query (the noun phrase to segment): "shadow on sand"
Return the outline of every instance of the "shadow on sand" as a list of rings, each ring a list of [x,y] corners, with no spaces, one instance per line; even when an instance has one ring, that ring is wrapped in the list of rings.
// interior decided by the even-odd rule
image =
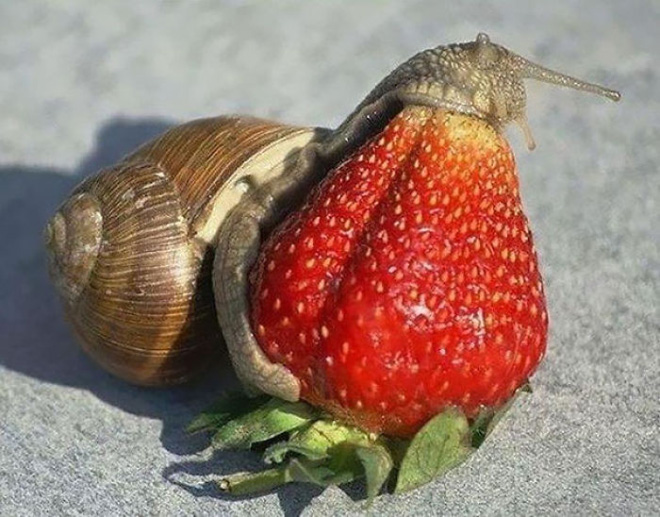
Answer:
[[[3,335],[0,341],[0,365],[24,375],[50,383],[84,389],[110,404],[131,413],[161,420],[163,425],[160,439],[164,447],[173,454],[185,456],[199,452],[208,444],[208,437],[186,435],[184,429],[193,417],[216,398],[221,391],[237,389],[238,383],[231,368],[225,365],[215,369],[197,381],[185,386],[165,389],[151,389],[132,386],[106,373],[90,360],[77,345],[64,319],[59,300],[48,278],[45,255],[41,241],[43,229],[47,221],[72,189],[86,176],[116,162],[138,146],[172,126],[174,122],[160,119],[131,120],[119,118],[110,120],[100,129],[95,147],[73,171],[42,167],[33,167],[19,164],[0,167],[0,242],[4,243],[2,260],[5,267],[0,272],[0,305],[7,310],[0,313],[0,326]],[[264,468],[256,454],[223,452],[201,461],[201,454],[170,465],[163,471],[163,477],[196,496],[224,498],[210,481],[200,481],[201,477],[216,474],[228,474],[238,470]],[[296,485],[283,487],[278,492],[281,507],[286,516],[298,515],[321,490],[310,486]],[[347,493],[355,499],[359,494],[349,486]],[[179,478],[198,480],[189,485]]]

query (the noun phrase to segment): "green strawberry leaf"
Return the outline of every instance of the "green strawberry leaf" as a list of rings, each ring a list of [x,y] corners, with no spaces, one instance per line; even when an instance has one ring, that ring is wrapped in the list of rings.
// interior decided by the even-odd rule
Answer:
[[[286,467],[287,477],[292,481],[305,482],[325,487],[334,484],[339,484],[334,481],[339,478],[343,480],[350,481],[345,475],[340,475],[332,469],[328,467],[327,463],[313,461],[302,458],[297,458],[290,461]]]
[[[268,402],[249,413],[243,415],[228,422],[222,426],[212,438],[212,443],[215,448],[222,449],[234,448],[239,449],[249,449],[253,444],[269,440],[277,436],[294,430],[306,425],[319,416],[314,408],[303,402],[289,402],[272,397]]]
[[[268,396],[261,396],[252,398],[238,393],[229,393],[223,395],[220,399],[197,416],[186,428],[186,432],[191,434],[206,431],[218,429],[230,420],[253,410],[266,403]]]
[[[276,463],[280,466],[263,472],[251,473],[241,473],[223,478],[218,484],[222,491],[238,495],[271,490],[280,485],[294,481],[305,482],[323,486],[343,484],[366,476],[367,484],[367,494],[370,502],[377,495],[389,476],[394,464],[391,454],[383,441],[359,429],[330,420],[320,419],[305,427],[301,427],[291,432],[288,440],[271,445],[264,453],[264,461],[271,464]]]
[[[293,403],[274,398],[268,400],[239,398],[237,402],[224,399],[199,417],[191,425],[192,430],[217,429],[212,444],[217,448],[231,448],[246,449],[257,443],[268,441],[281,435],[287,435],[284,440],[269,446],[263,454],[264,461],[277,467],[254,473],[239,473],[224,477],[217,483],[222,491],[236,495],[244,495],[267,491],[290,482],[306,482],[321,486],[338,485],[365,478],[369,506],[387,482],[393,469],[398,468],[398,476],[392,481],[394,493],[399,493],[417,488],[444,474],[464,461],[480,446],[496,424],[520,393],[528,391],[526,384],[520,388],[508,403],[497,410],[483,410],[471,423],[458,408],[448,408],[428,422],[410,441],[373,434],[336,421],[324,413],[303,402]]]
[[[471,440],[471,433],[467,419],[461,411],[455,408],[449,408],[432,419],[414,436],[402,461],[394,493],[399,493],[417,488],[442,475],[468,458],[473,451],[469,444]]]
[[[368,506],[370,506],[375,498],[379,493],[387,480],[394,466],[394,462],[389,450],[382,444],[375,443],[369,446],[361,445],[355,445],[355,452],[362,465],[366,479]]]
[[[327,467],[333,472],[333,476],[327,480],[329,483],[335,485],[347,483],[364,476],[364,470],[361,462],[356,453],[355,444],[347,442],[342,442],[329,449],[329,458],[326,463]]]
[[[477,416],[471,425],[472,435],[471,444],[475,449],[479,447],[490,434],[502,418],[523,393],[532,393],[531,385],[527,382],[518,388],[512,397],[503,405],[499,409],[495,410],[488,408],[483,409]]]
[[[375,448],[375,444],[367,445],[360,445],[343,441],[329,448],[327,452],[327,457],[321,460],[312,460],[308,458],[292,458],[288,464],[288,475],[291,480],[312,483],[320,486],[341,485],[366,476],[365,462],[373,462],[370,458],[363,461],[360,457],[359,449]],[[380,489],[381,482],[376,492]]]
[[[287,453],[293,453],[305,457],[311,460],[321,460],[327,458],[327,454],[326,453],[299,443],[297,443],[290,441],[276,443],[266,449],[263,458],[266,464],[283,463],[287,458]]]
[[[328,451],[333,447],[343,442],[350,441],[356,443],[369,443],[370,439],[367,433],[359,429],[341,424],[331,420],[317,420],[311,426],[292,434],[287,442],[278,443],[268,448],[264,454],[264,462],[269,463],[279,463],[285,460],[286,453],[291,452],[301,454],[310,459],[319,459],[328,457]]]

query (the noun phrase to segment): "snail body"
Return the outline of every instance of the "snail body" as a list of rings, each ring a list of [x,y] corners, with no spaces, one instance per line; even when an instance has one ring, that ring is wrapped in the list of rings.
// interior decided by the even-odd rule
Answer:
[[[265,182],[284,169],[313,135],[313,130],[287,126],[247,117],[217,117],[195,121],[173,128],[128,156],[121,162],[82,182],[59,209],[45,229],[51,277],[59,291],[66,314],[85,351],[108,371],[130,382],[143,385],[167,385],[183,382],[203,369],[220,350],[221,334],[217,324],[211,282],[213,244],[218,220],[241,199],[242,181]]]
[[[250,326],[248,276],[264,237],[331,169],[377,133],[408,105],[427,106],[474,117],[499,131],[512,121],[523,129],[530,150],[535,146],[525,115],[526,96],[523,80],[529,78],[595,93],[618,101],[619,93],[541,67],[494,43],[483,33],[475,41],[432,48],[412,57],[383,80],[334,131],[293,128],[252,119],[220,118],[194,122],[169,131],[118,164],[81,184],[47,227],[51,275],[62,296],[67,313],[87,352],[110,371],[132,382],[153,385],[183,381],[204,367],[213,348],[219,349],[220,328],[236,373],[248,391],[263,392],[295,402],[300,396],[300,383],[283,365],[270,362],[257,343]]]

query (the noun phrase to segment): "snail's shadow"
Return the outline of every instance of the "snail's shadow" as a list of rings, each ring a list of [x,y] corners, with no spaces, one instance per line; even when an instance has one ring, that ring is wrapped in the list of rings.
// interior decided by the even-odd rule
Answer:
[[[101,129],[95,146],[73,171],[44,167],[34,167],[23,165],[7,165],[0,167],[0,240],[2,247],[0,277],[2,287],[0,293],[0,326],[3,337],[0,341],[0,364],[6,368],[51,383],[86,388],[112,403],[134,413],[151,413],[147,407],[132,401],[132,394],[121,394],[120,384],[101,372],[79,349],[63,319],[63,313],[55,292],[48,279],[42,236],[43,228],[58,206],[81,179],[93,172],[116,161],[141,142],[163,131],[172,124],[161,120],[130,121],[125,119],[117,119],[109,122]]]
[[[51,168],[14,165],[0,167],[0,241],[2,245],[0,276],[0,366],[46,382],[87,389],[103,400],[130,413],[163,420],[162,443],[170,452],[184,454],[201,446],[183,435],[182,429],[193,415],[211,401],[218,391],[236,382],[231,371],[209,373],[207,377],[189,386],[179,388],[156,390],[131,386],[104,372],[82,352],[66,323],[59,299],[48,278],[42,235],[45,224],[73,188],[86,176],[114,163],[143,143],[171,127],[175,122],[157,119],[131,120],[117,117],[100,128],[95,146],[73,171]]]
[[[101,400],[130,413],[158,419],[163,422],[161,441],[166,449],[175,455],[188,455],[202,450],[208,443],[208,437],[186,435],[184,429],[194,415],[212,402],[220,391],[238,387],[231,368],[217,369],[191,385],[167,389],[149,389],[132,386],[104,372],[85,355],[76,343],[64,319],[60,303],[48,277],[42,242],[42,231],[47,221],[72,189],[86,176],[116,162],[138,146],[172,126],[175,122],[159,119],[133,120],[118,118],[111,120],[100,129],[95,146],[73,171],[19,164],[0,167],[0,311],[0,374],[4,368],[45,382],[89,390]],[[211,482],[188,484],[179,480],[182,475],[199,479],[212,474],[227,474],[240,469],[260,467],[258,456],[252,453],[234,454],[222,453],[205,462],[191,460],[169,465],[162,474],[165,478],[197,496],[222,497]],[[286,515],[297,515],[321,489],[301,485],[285,487],[278,492],[282,509]]]

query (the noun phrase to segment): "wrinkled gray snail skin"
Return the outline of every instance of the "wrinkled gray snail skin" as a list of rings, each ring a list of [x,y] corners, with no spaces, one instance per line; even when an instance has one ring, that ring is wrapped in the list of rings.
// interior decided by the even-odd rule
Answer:
[[[300,382],[282,365],[271,363],[262,351],[251,329],[249,314],[248,272],[256,259],[263,233],[291,206],[292,201],[301,198],[319,178],[373,135],[407,105],[437,107],[485,119],[499,130],[508,122],[515,122],[522,128],[529,148],[533,149],[535,144],[526,120],[526,95],[523,80],[529,78],[602,95],[616,101],[620,97],[617,92],[558,73],[534,64],[501,46],[492,43],[487,35],[480,33],[473,42],[443,46],[421,52],[398,67],[379,84],[341,125],[319,142],[311,143],[303,149],[295,167],[270,183],[247,192],[243,201],[229,213],[219,232],[214,269],[214,286],[218,318],[235,370],[249,392],[263,392],[291,401],[299,400]]]
[[[299,128],[249,117],[229,116],[198,120],[171,129],[115,165],[80,183],[44,229],[51,277],[63,303],[65,313],[84,350],[105,369],[130,382],[155,386],[181,383],[210,365],[224,338],[237,375],[250,393],[264,392],[293,402],[299,398],[299,382],[284,366],[270,362],[252,334],[249,317],[248,276],[263,237],[337,164],[347,157],[407,105],[438,107],[481,118],[499,129],[511,121],[521,125],[530,148],[535,145],[526,121],[524,79],[530,78],[619,99],[617,92],[545,69],[493,43],[481,33],[473,42],[436,47],[417,54],[386,77],[336,130]]]

